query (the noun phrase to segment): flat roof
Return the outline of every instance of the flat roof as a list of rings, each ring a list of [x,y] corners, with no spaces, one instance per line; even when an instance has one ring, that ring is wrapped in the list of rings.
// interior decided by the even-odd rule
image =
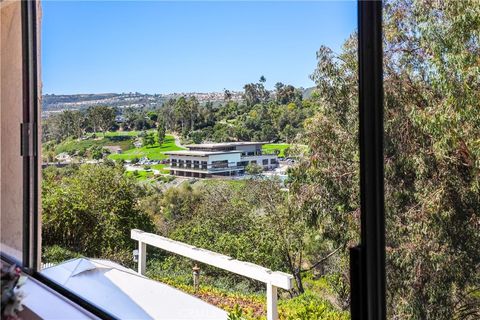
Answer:
[[[187,148],[217,148],[228,147],[239,146],[260,145],[266,144],[269,142],[228,142],[224,143],[214,143],[200,144],[196,144],[186,145]]]
[[[41,273],[85,299],[106,310],[119,319],[165,319],[188,320],[208,319],[217,320],[225,320],[229,317],[227,312],[200,299],[160,282],[155,281],[140,275],[134,271],[110,261],[97,259],[78,258],[67,261],[55,266],[43,269]]]
[[[242,153],[242,151],[231,150],[229,151],[209,151],[189,150],[182,150],[178,151],[172,151],[166,152],[163,154],[170,155],[174,155],[195,156],[205,156],[221,154],[240,153]]]

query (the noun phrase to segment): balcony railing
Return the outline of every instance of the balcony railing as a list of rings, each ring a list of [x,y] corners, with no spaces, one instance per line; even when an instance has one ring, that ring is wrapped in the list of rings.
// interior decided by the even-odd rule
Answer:
[[[277,288],[281,288],[288,290],[293,289],[293,276],[282,272],[271,270],[255,264],[234,259],[228,256],[190,245],[136,229],[131,229],[131,238],[138,241],[139,254],[138,259],[138,273],[145,274],[146,262],[146,244],[150,245],[197,261],[203,263],[253,279],[260,281],[265,283],[267,288],[267,320],[278,320],[277,298],[278,300]]]
[[[170,166],[171,168],[180,169],[189,169],[206,171],[211,172],[216,172],[232,170],[241,170],[245,168],[245,166],[235,166],[215,167],[211,165],[204,166],[206,165],[191,165],[176,163],[171,163]]]
[[[227,167],[217,167],[219,168],[209,167],[208,170],[210,172],[218,172],[222,171],[237,170],[241,170],[245,168],[244,166],[231,166]]]

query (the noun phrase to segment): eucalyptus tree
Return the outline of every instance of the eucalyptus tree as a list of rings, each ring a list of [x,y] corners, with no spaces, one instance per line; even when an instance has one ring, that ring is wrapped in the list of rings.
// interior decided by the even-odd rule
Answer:
[[[387,222],[387,265],[388,311],[391,318],[430,319],[472,318],[479,317],[480,263],[480,165],[480,118],[479,114],[480,88],[479,56],[480,52],[480,6],[474,1],[427,2],[400,0],[386,2],[384,14],[385,168],[385,191]],[[357,77],[356,34],[344,44],[340,55],[323,46],[317,53],[317,67],[311,77],[317,84],[319,109],[316,115],[306,123],[306,135],[309,146],[309,156],[292,172],[290,189],[298,204],[320,236],[334,245],[345,248],[338,253],[347,258],[347,248],[357,242],[359,229],[359,203]],[[348,274],[343,281],[348,284]]]
[[[88,120],[93,128],[94,132],[101,131],[105,137],[106,130],[107,131],[110,129],[114,123],[115,117],[115,112],[114,108],[106,106],[96,106],[88,108],[87,112]]]

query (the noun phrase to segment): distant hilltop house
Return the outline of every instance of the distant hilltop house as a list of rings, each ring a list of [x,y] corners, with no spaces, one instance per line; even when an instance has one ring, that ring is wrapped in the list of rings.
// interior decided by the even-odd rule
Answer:
[[[170,174],[179,176],[205,178],[209,178],[217,176],[233,176],[245,173],[245,169],[248,164],[256,164],[262,166],[264,170],[270,170],[278,167],[278,162],[277,155],[271,154],[262,154],[262,148],[263,142],[234,142],[232,143],[223,143],[201,144],[187,145],[188,150],[166,152],[165,154],[169,156],[170,169]]]

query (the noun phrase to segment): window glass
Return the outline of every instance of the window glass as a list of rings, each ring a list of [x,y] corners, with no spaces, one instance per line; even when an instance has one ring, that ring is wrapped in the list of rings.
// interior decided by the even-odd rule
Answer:
[[[230,313],[233,318],[261,319],[265,317],[276,296],[279,300],[278,311],[282,319],[349,318],[349,247],[358,243],[359,217],[358,108],[357,103],[356,2],[205,2],[44,2],[43,61],[42,154],[44,166],[42,174],[42,273],[73,290],[88,300],[122,317],[134,312],[140,318],[161,318],[158,313],[170,310],[188,315],[190,294],[202,298],[204,311]],[[160,236],[203,249],[249,263],[240,265],[279,271],[279,278],[291,277],[285,289],[230,272],[147,245],[131,238],[132,229]],[[158,287],[160,282],[165,297],[148,306],[150,299],[135,296]],[[107,289],[116,292],[123,303],[116,305],[101,300],[99,292]],[[137,270],[148,277],[140,279],[134,274]],[[117,269],[129,280],[121,281]],[[98,286],[99,277],[103,279],[105,286]],[[183,293],[169,290],[179,288]]]
[[[387,1],[384,13],[384,38],[385,140],[385,178],[387,262],[387,304],[388,317],[394,319],[473,319],[479,317],[479,271],[480,253],[478,244],[480,240],[479,226],[480,216],[480,157],[479,60],[479,30],[480,8],[475,1],[414,2],[406,1]]]

